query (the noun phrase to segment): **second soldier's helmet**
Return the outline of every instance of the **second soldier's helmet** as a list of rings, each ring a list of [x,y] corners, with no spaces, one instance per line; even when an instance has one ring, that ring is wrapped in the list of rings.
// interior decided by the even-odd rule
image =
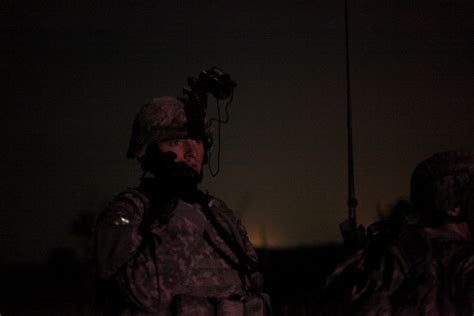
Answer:
[[[131,137],[127,154],[127,158],[139,158],[145,154],[148,146],[153,143],[169,139],[184,138],[188,137],[188,130],[184,100],[173,97],[167,96],[152,99],[144,104],[139,111],[136,116],[133,124]],[[204,132],[206,139],[203,140],[207,150],[212,142],[212,131],[209,120],[205,119],[204,124]]]
[[[428,226],[435,226],[446,222],[469,221],[474,220],[474,151],[450,151],[433,154],[434,155],[418,164],[412,175],[411,182],[411,199],[412,203],[421,223]],[[447,210],[453,210],[458,207],[461,211],[461,215],[455,218],[451,217],[447,214]]]

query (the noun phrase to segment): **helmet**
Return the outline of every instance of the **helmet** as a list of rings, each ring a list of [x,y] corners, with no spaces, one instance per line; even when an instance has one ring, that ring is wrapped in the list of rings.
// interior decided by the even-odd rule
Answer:
[[[133,124],[131,137],[127,154],[127,158],[138,158],[144,155],[148,146],[152,143],[168,139],[180,138],[184,138],[188,136],[187,122],[185,108],[185,104],[186,100],[173,97],[167,96],[152,99],[144,104],[139,111],[136,116]],[[212,142],[212,132],[209,120],[205,119],[204,126],[205,135],[207,139],[203,140],[207,150]]]
[[[434,154],[433,156],[419,163],[412,174],[411,183],[411,200],[420,222],[428,226],[434,226],[446,222],[468,221],[474,218],[474,151],[449,151]],[[461,215],[455,218],[448,215],[446,211],[458,208],[461,210]]]

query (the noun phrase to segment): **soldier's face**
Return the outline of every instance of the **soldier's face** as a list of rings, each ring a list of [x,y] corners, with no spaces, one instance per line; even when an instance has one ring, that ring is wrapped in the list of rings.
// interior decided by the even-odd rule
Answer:
[[[193,168],[196,172],[200,173],[202,168],[202,164],[204,156],[204,149],[203,142],[199,140],[184,138],[177,139],[173,139],[159,142],[159,148],[163,153],[170,152],[174,153],[176,156],[175,162],[182,162],[186,163],[189,167]]]

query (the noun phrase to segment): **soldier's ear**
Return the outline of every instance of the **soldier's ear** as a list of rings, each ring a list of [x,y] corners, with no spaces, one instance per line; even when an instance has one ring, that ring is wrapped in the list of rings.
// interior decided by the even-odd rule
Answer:
[[[461,209],[459,207],[455,207],[457,208],[451,209],[446,212],[448,216],[453,217],[459,217],[461,214]]]

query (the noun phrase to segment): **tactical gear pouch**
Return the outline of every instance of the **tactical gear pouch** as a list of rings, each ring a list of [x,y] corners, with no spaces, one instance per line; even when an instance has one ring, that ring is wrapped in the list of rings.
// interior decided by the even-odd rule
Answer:
[[[176,296],[173,302],[173,315],[176,316],[238,316],[267,316],[271,315],[270,301],[268,295],[264,294],[255,295],[233,298],[210,298],[187,295],[180,295]]]
[[[173,306],[173,315],[178,316],[212,316],[216,315],[215,310],[214,304],[207,298],[188,295],[178,295],[174,297]]]
[[[258,294],[254,295],[245,296],[238,298],[234,298],[218,299],[216,302],[216,315],[237,316],[267,316],[271,315],[268,295],[264,294]]]
[[[267,316],[271,315],[271,308],[270,297],[264,293],[257,294],[259,295],[246,296],[244,300],[245,312],[244,316]]]
[[[229,299],[219,299],[216,303],[216,315],[242,316],[244,316],[244,304],[243,302],[239,300]]]

